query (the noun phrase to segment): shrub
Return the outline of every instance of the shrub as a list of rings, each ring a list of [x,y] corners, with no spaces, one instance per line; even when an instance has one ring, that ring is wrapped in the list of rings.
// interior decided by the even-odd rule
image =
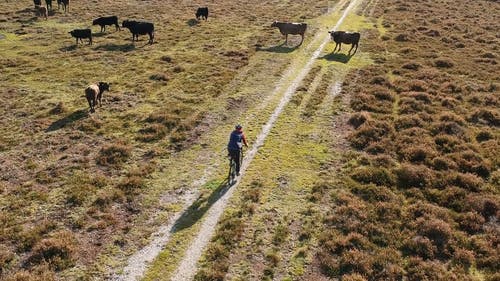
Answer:
[[[360,149],[362,149],[374,142],[380,141],[384,136],[388,136],[393,132],[393,128],[388,122],[382,121],[375,121],[373,122],[366,122],[357,129],[354,133],[349,136],[349,139],[353,147]]]
[[[428,237],[425,237],[418,235],[406,241],[403,245],[403,250],[406,255],[415,255],[420,257],[425,260],[428,259],[433,259],[436,252],[437,252],[437,248]]]
[[[473,173],[482,177],[486,178],[490,175],[491,165],[488,161],[482,159],[481,155],[473,151],[470,150],[466,151],[459,152],[453,155],[454,160],[458,165],[460,171],[464,173]]]
[[[441,114],[440,114],[438,118],[440,121],[445,122],[454,122],[462,126],[465,124],[465,120],[461,117],[451,112],[445,112]]]
[[[467,198],[467,202],[470,207],[474,210],[482,215],[485,219],[489,219],[490,217],[494,216],[498,217],[498,213],[500,209],[500,201],[498,197],[491,195],[492,196],[482,195],[472,195]]]
[[[429,187],[434,179],[434,175],[431,170],[424,166],[420,165],[413,165],[403,164],[400,168],[396,169],[395,172],[397,179],[398,186],[401,188],[422,187]]]
[[[149,77],[150,80],[159,81],[165,81],[165,82],[169,80],[168,76],[166,74],[162,73],[157,73],[159,74],[154,74]]]
[[[5,246],[4,245],[0,245],[0,277],[6,268],[7,270],[10,266],[10,262],[13,261],[14,257],[14,253],[13,253]]]
[[[167,133],[167,128],[162,124],[152,124],[144,128],[139,130],[140,135],[141,134],[138,138],[140,140],[146,142],[150,142],[154,141],[159,140],[165,137]]]
[[[434,66],[435,66],[439,68],[450,68],[454,66],[454,63],[452,59],[448,58],[439,58],[435,60],[434,61]]]
[[[372,268],[373,258],[371,255],[366,252],[356,249],[352,249],[347,251],[343,252],[339,260],[339,272],[341,275],[348,274],[356,273],[367,276],[370,276],[372,272]]]
[[[376,86],[370,91],[373,96],[379,100],[392,102],[395,100],[394,96],[387,88],[380,86]]]
[[[497,112],[491,110],[485,109],[479,109],[474,112],[467,120],[474,123],[478,123],[496,127],[500,126],[500,117]]]
[[[437,261],[424,261],[420,258],[410,258],[406,266],[406,275],[409,280],[424,280],[441,281],[458,280],[451,271],[450,273],[443,264]]]
[[[408,62],[410,63],[406,63],[402,65],[403,70],[404,69],[413,70],[417,70],[421,68],[422,66],[421,64],[414,62]]]
[[[462,267],[466,270],[470,270],[468,269],[475,263],[475,259],[474,254],[472,251],[464,249],[458,248],[460,249],[455,249],[454,254],[452,260],[453,264],[458,265]]]
[[[113,166],[119,165],[125,162],[131,155],[131,147],[122,142],[118,141],[115,143],[106,145],[101,149],[97,158],[97,162],[99,165],[108,166],[108,165]]]
[[[454,186],[450,186],[442,190],[441,190],[437,200],[440,206],[444,206],[452,209],[458,212],[460,212],[466,209],[465,202],[465,198],[468,192],[461,188]]]
[[[134,193],[141,189],[145,187],[145,185],[144,181],[142,177],[134,176],[128,176],[123,179],[117,186],[120,190],[122,190],[126,193]]]
[[[462,141],[456,137],[455,136],[447,135],[437,135],[434,139],[435,143],[437,146],[438,150],[442,152],[443,153],[450,153],[455,151],[458,145],[462,143]]]
[[[289,231],[286,225],[284,224],[280,224],[275,228],[273,238],[272,238],[274,245],[279,245],[285,241],[289,234]]]
[[[480,232],[482,228],[484,223],[486,222],[484,218],[479,214],[476,212],[466,212],[468,213],[461,214],[459,215],[458,220],[459,225],[461,230],[465,231],[470,234],[474,234]]]
[[[406,34],[398,34],[395,38],[394,36],[394,40],[398,42],[405,42],[409,41],[409,36]]]
[[[369,279],[367,279],[361,275],[357,273],[353,273],[351,274],[343,275],[342,277],[342,281],[366,281]]]
[[[450,175],[450,183],[463,188],[469,191],[473,191],[476,192],[480,190],[483,184],[483,180],[477,176],[473,174],[468,173],[464,174],[460,173],[454,173]]]
[[[432,131],[434,135],[441,134],[446,134],[456,136],[460,136],[458,137],[465,135],[465,131],[464,128],[457,123],[455,122],[438,122],[433,125],[433,126],[431,130]]]
[[[394,121],[395,126],[394,124],[396,130],[400,131],[401,130],[407,129],[415,127],[422,127],[423,123],[422,119],[417,116],[411,115],[410,116],[406,115],[405,116],[401,116]]]
[[[18,246],[21,251],[28,251],[37,243],[47,234],[52,231],[57,227],[55,222],[47,220],[42,220],[37,222],[37,224],[30,228],[28,228],[19,233],[17,238],[18,240]]]
[[[387,168],[393,167],[395,165],[395,161],[394,160],[391,156],[384,154],[379,154],[381,155],[374,156],[371,160],[372,165],[375,166]]]
[[[427,95],[428,96],[426,93],[423,93],[424,92],[428,90],[428,85],[425,81],[419,80],[411,80],[408,84],[408,90],[418,92],[422,92],[422,93],[418,93],[418,95],[423,96]],[[428,104],[430,104],[430,99],[429,102],[425,102]],[[415,99],[419,100],[418,98]]]
[[[2,280],[5,281],[55,281],[61,279],[56,278],[56,274],[45,264],[43,265],[37,266],[31,269],[30,271],[26,270],[20,270],[11,275],[3,276]]]
[[[363,183],[373,183],[379,186],[392,186],[395,181],[393,176],[387,169],[374,167],[364,167],[356,169],[351,175],[352,178],[357,181]]]
[[[350,124],[355,128],[357,128],[363,124],[367,121],[371,120],[370,115],[368,112],[364,111],[361,112],[353,113],[349,119],[349,124]]]
[[[443,220],[437,219],[421,219],[423,218],[417,220],[418,232],[419,234],[429,238],[441,251],[452,238],[452,230],[449,224]]]
[[[453,160],[447,157],[437,157],[432,160],[432,167],[436,170],[452,170],[457,169],[458,166],[457,165]]]
[[[402,151],[403,158],[407,160],[408,161],[415,163],[422,163],[429,160],[433,158],[436,153],[435,152],[431,147],[425,146],[418,146],[414,147],[410,147]]]
[[[72,233],[68,231],[61,231],[56,233],[49,238],[43,239],[34,246],[32,253],[26,262],[31,265],[47,262],[52,269],[57,270],[63,270],[73,265],[74,261],[75,243],[74,238]]]
[[[481,131],[476,135],[476,139],[478,142],[482,142],[487,141],[494,138],[494,136],[490,133],[492,132],[486,131]]]
[[[66,107],[63,102],[59,102],[56,106],[49,111],[49,114],[53,115],[57,115],[62,113],[67,112],[68,109]]]

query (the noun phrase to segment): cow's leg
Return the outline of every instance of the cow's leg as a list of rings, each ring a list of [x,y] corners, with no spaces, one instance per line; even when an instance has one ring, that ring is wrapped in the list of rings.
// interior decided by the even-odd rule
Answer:
[[[102,107],[102,92],[99,92],[99,94],[97,94],[97,98],[99,106],[100,107]]]
[[[349,57],[351,54],[351,52],[355,45],[354,43],[353,43],[348,53]]]
[[[285,34],[285,45],[287,45],[287,40],[288,34]]]
[[[87,100],[89,105],[90,110],[92,113],[92,102],[91,98],[87,96]]]
[[[339,43],[339,47],[338,52],[342,51],[341,50],[341,44],[343,43]]]
[[[358,43],[355,43],[355,49],[353,55],[356,53],[358,47]]]
[[[336,49],[337,49],[338,43],[336,43],[336,44],[333,51],[331,52],[335,53]]]
[[[301,38],[302,36],[301,41],[299,45],[299,46],[302,45],[304,38],[304,34],[301,34]]]

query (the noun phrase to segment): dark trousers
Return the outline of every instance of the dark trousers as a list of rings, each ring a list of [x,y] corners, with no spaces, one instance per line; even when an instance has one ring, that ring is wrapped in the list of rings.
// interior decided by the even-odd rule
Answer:
[[[240,169],[240,156],[241,150],[236,150],[228,149],[229,154],[232,160],[233,159],[236,163],[236,172],[239,173]]]

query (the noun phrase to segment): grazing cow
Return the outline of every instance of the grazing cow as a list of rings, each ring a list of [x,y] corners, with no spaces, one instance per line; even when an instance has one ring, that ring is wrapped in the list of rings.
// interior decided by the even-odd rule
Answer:
[[[37,6],[41,6],[42,2],[41,4],[41,0],[34,0],[33,3],[34,1],[35,9],[37,8]]]
[[[115,25],[116,30],[120,30],[119,23],[118,25],[118,20],[117,16],[109,16],[107,17],[101,17],[94,20],[93,21],[93,25],[99,25],[101,28],[101,32],[105,31],[107,25]]]
[[[63,7],[64,12],[70,11],[69,10],[69,8],[70,0],[58,0],[58,9],[61,4]]]
[[[307,24],[305,23],[296,23],[280,22],[276,21],[272,23],[271,27],[278,27],[280,31],[281,34],[285,35],[285,43],[283,44],[287,44],[287,40],[288,34],[297,35],[301,35],[302,39],[299,45],[301,45],[303,41],[304,37],[304,34],[307,28]]]
[[[339,47],[338,51],[342,50],[341,49],[341,44],[343,43],[352,45],[350,50],[349,51],[349,56],[351,52],[351,51],[355,46],[356,48],[353,54],[353,55],[357,52],[358,45],[360,38],[360,33],[354,32],[356,33],[352,33],[343,31],[329,31],[330,35],[332,39],[336,44],[334,49],[333,52],[337,49],[337,45]]]
[[[52,11],[52,0],[45,0],[46,6],[48,11]]]
[[[102,103],[101,101],[102,97],[102,93],[107,90],[108,92],[109,90],[110,84],[106,82],[98,82],[98,84],[92,84],[88,86],[85,90],[85,95],[90,107],[90,112],[95,112],[95,107],[99,102],[99,107],[102,107]]]
[[[36,14],[37,16],[41,16],[45,17],[46,21],[48,17],[48,12],[46,7],[42,6],[37,6],[39,5],[35,6]]]
[[[139,21],[130,20],[126,20],[122,22],[122,27],[128,28],[133,35],[133,37],[132,42],[136,38],[138,42],[138,35],[143,35],[148,34],[149,36],[149,44],[153,44],[154,36],[154,24],[149,22]]]
[[[196,14],[196,19],[199,20],[201,18],[207,20],[208,18],[208,7],[199,7],[197,10],[195,16]]]
[[[89,40],[89,45],[92,45],[92,36],[91,29],[76,29],[74,30],[69,32],[72,36],[76,38],[76,43],[78,46],[78,41],[79,39],[82,43],[83,45],[83,38],[88,38]]]

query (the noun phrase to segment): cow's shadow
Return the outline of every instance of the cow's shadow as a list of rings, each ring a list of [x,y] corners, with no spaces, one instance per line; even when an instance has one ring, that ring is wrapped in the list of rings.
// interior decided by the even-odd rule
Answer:
[[[104,30],[103,32],[100,32],[92,33],[92,37],[101,37],[106,35],[107,34]]]
[[[198,25],[199,23],[200,22],[196,19],[188,19],[190,20],[186,21],[186,24],[191,27],[194,26]]]
[[[50,132],[58,130],[64,127],[69,124],[89,116],[87,110],[77,110],[69,115],[62,118],[58,120],[53,122],[45,131],[46,132]]]
[[[319,59],[324,59],[330,61],[335,61],[347,64],[354,54],[348,55],[340,53],[332,53],[334,52],[330,53],[318,58]]]
[[[73,51],[77,49],[78,47],[78,45],[74,44],[76,45],[72,45],[60,48],[59,50],[64,52]]]
[[[264,48],[263,48],[260,46],[256,46],[256,51],[261,51],[279,53],[289,53],[294,51],[301,45],[290,47],[284,44],[286,43],[282,43],[282,44],[270,47]]]
[[[120,45],[119,44],[110,43],[106,44],[100,45],[94,48],[94,50],[114,51],[127,52],[133,51],[136,48],[134,44],[129,43]]]

